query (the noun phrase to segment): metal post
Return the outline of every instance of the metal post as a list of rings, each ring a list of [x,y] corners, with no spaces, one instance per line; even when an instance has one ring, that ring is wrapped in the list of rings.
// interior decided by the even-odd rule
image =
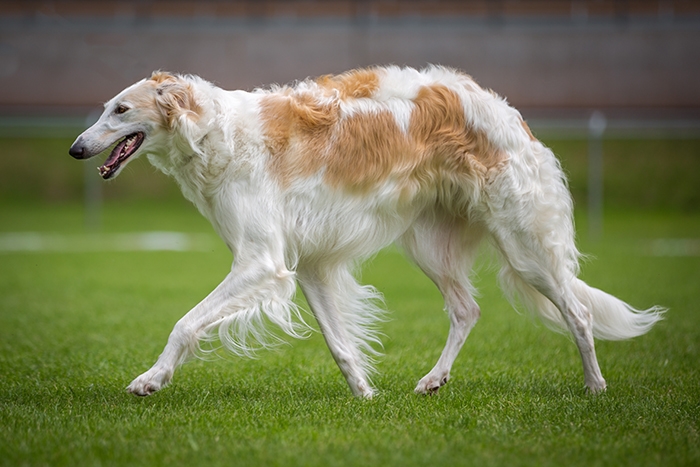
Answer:
[[[599,111],[594,111],[591,116],[588,123],[589,136],[588,141],[588,204],[589,234],[592,239],[596,240],[601,238],[603,233],[603,136],[606,129],[607,123],[605,115]]]

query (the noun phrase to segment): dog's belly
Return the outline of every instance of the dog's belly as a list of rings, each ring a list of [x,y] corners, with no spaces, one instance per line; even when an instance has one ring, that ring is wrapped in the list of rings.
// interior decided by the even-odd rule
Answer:
[[[320,260],[342,262],[364,259],[373,255],[383,248],[393,243],[413,223],[420,213],[425,203],[414,200],[409,203],[403,203],[381,195],[370,197],[373,203],[367,203],[367,196],[363,195],[356,199],[346,193],[339,194],[328,193],[318,200],[315,196],[298,203],[298,208],[291,211],[296,213],[287,226],[289,247],[294,249],[300,262]]]

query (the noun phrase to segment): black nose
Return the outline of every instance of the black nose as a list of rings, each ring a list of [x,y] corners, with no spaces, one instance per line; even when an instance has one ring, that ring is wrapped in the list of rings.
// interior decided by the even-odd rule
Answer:
[[[69,150],[69,154],[73,157],[77,159],[82,159],[86,158],[85,153],[85,148],[80,139],[74,143],[70,148]]]

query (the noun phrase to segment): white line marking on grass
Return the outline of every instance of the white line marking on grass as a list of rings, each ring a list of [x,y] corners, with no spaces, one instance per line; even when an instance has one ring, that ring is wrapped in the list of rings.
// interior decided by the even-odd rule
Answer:
[[[681,257],[700,256],[700,239],[657,239],[652,241],[650,246],[649,251],[652,256],[669,257]]]
[[[212,235],[175,232],[167,232],[154,231],[146,232],[111,234],[67,234],[28,232],[16,232],[0,233],[0,253],[25,252],[77,252],[132,251],[204,251],[212,249],[215,244]]]

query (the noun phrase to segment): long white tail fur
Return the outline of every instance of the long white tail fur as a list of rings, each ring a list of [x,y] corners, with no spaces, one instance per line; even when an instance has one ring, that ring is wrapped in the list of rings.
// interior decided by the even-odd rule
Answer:
[[[607,340],[620,340],[627,339],[644,334],[649,331],[654,324],[661,319],[665,309],[657,306],[644,310],[636,309],[623,301],[603,291],[588,285],[580,279],[574,279],[573,289],[576,296],[593,315],[593,333],[596,338]]]
[[[497,239],[496,246],[502,255],[504,265],[501,271],[500,280],[503,289],[512,302],[518,301],[529,311],[541,317],[553,330],[562,331],[569,329],[561,311],[540,290],[550,290],[570,302],[575,299],[589,311],[592,317],[592,333],[595,338],[607,340],[623,340],[647,333],[655,323],[661,319],[666,310],[660,307],[638,310],[612,295],[590,286],[578,278],[580,253],[576,247],[573,217],[573,203],[563,171],[554,153],[539,141],[532,141],[517,158],[510,160],[513,172],[524,171],[533,166],[538,167],[536,189],[529,186],[524,189],[516,187],[511,189],[518,191],[524,207],[520,211],[529,213],[530,217],[511,214],[504,220],[508,229],[495,230]],[[532,181],[532,176],[520,175],[517,179]],[[543,289],[537,290],[532,284],[543,284]],[[576,309],[581,308],[575,303],[570,303]],[[526,276],[530,278],[530,283],[525,280]],[[514,224],[516,233],[512,234]]]
[[[575,296],[586,308],[591,313],[593,320],[593,334],[595,338],[606,340],[623,340],[639,336],[649,331],[655,323],[662,319],[666,309],[657,306],[644,310],[636,309],[623,301],[601,290],[590,286],[578,278],[574,278],[572,282],[572,289]],[[546,324],[553,329],[560,332],[565,332],[567,327],[563,317],[554,304],[538,291],[524,281],[509,268],[504,268],[501,274],[501,282],[506,293],[512,301],[517,300],[529,311],[543,318]]]

